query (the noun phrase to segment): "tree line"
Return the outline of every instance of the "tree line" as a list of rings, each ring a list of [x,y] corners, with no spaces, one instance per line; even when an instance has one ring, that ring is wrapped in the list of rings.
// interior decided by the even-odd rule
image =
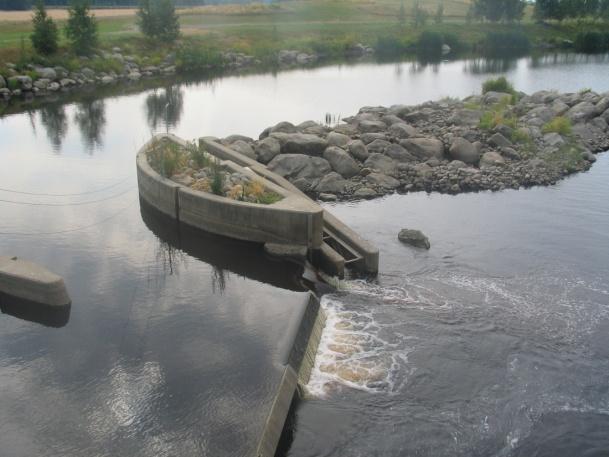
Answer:
[[[552,20],[556,20],[560,21],[565,19],[591,17],[598,18],[609,19],[609,0],[537,0],[535,5],[534,14],[535,18],[540,21]]]

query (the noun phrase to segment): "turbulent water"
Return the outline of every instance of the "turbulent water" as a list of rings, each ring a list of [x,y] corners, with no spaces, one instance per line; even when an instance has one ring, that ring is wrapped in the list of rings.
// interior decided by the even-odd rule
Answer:
[[[331,209],[380,246],[383,262],[378,282],[346,281],[339,292],[324,297],[323,304],[329,316],[313,375],[308,387],[310,397],[302,403],[297,415],[295,439],[289,455],[478,456],[609,456],[609,155],[605,154],[591,171],[548,188],[452,196],[417,194],[390,197],[377,201],[338,205]],[[428,253],[400,245],[396,237],[400,226],[420,228],[430,237],[432,248]]]
[[[426,66],[415,62],[331,66],[262,75],[238,76],[100,99],[88,93],[72,104],[55,103],[0,119],[0,251],[40,262],[65,275],[74,303],[68,324],[59,330],[0,314],[0,456],[36,455],[112,455],[205,455],[214,438],[225,435],[226,454],[235,435],[247,434],[228,419],[257,411],[251,379],[265,380],[274,366],[256,355],[272,353],[292,309],[285,304],[298,272],[264,258],[254,248],[178,233],[165,223],[156,223],[138,206],[134,152],[156,131],[171,131],[184,138],[239,133],[256,137],[265,127],[286,119],[295,123],[354,114],[363,105],[419,103],[444,96],[465,96],[479,91],[482,80],[504,73],[520,91],[555,89],[564,92],[589,87],[597,92],[609,91],[609,56],[554,55],[508,60],[471,59]],[[590,171],[546,188],[452,196],[419,193],[331,206],[332,211],[381,248],[381,266],[378,281],[346,280],[338,292],[322,297],[328,320],[306,399],[297,406],[291,440],[284,452],[291,456],[609,456],[609,154],[604,154]],[[431,251],[420,251],[399,244],[396,233],[403,227],[422,229],[431,239]],[[223,435],[200,425],[211,415],[223,421]],[[248,381],[239,391],[226,392],[226,379]]]

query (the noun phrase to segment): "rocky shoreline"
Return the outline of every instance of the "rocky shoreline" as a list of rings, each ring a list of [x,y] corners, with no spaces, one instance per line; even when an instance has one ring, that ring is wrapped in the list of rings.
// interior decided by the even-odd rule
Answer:
[[[147,78],[172,77],[179,73],[175,53],[167,54],[161,63],[154,65],[146,62],[147,58],[141,59],[131,55],[125,55],[120,47],[115,47],[110,51],[101,51],[91,58],[80,57],[80,68],[76,71],[70,71],[62,66],[49,67],[33,64],[26,65],[27,72],[17,70],[17,66],[11,62],[3,64],[7,70],[6,78],[0,74],[0,101],[8,102],[18,99],[30,99],[77,90],[81,88],[133,83]],[[254,57],[243,53],[228,51],[222,53],[220,67],[209,66],[208,71],[218,71],[237,72],[261,67],[263,63]],[[276,65],[280,68],[286,68],[311,65],[321,60],[324,56],[295,50],[280,50],[276,56]],[[345,57],[360,58],[373,54],[375,49],[358,43],[345,51]],[[96,71],[91,68],[91,59],[98,58],[111,63],[114,69],[108,68]]]
[[[463,192],[488,190],[497,191],[505,189],[554,184],[565,176],[588,169],[596,159],[595,154],[609,149],[609,93],[598,94],[591,91],[562,94],[550,91],[542,91],[530,95],[493,92],[460,100],[445,99],[416,106],[364,107],[354,116],[346,118],[339,124],[330,126],[308,121],[298,125],[282,122],[263,131],[258,140],[239,135],[233,135],[218,141],[264,164],[313,197],[328,201],[373,198],[395,192],[432,191],[455,194]]]

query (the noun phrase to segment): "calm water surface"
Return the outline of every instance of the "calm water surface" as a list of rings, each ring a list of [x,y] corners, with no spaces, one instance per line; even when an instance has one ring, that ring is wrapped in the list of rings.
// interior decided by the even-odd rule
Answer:
[[[468,60],[424,66],[415,63],[343,65],[265,75],[239,76],[187,85],[175,85],[132,95],[49,105],[42,109],[0,119],[0,252],[39,261],[65,276],[74,303],[66,326],[54,328],[0,314],[0,440],[3,456],[60,455],[239,455],[230,444],[255,435],[255,426],[239,428],[235,412],[252,411],[245,423],[257,423],[256,407],[272,389],[273,362],[284,324],[293,317],[292,301],[300,297],[299,270],[267,261],[257,248],[177,231],[139,206],[135,174],[135,151],[156,131],[169,130],[185,138],[240,133],[253,136],[277,121],[323,120],[326,113],[345,117],[365,105],[416,103],[445,96],[464,96],[478,91],[482,80],[504,72],[519,90],[609,90],[609,57],[558,55],[509,61]],[[601,156],[592,170],[550,188],[450,196],[415,194],[333,207],[334,211],[380,247],[382,263],[378,283],[347,281],[344,291],[323,298],[330,317],[310,390],[313,395],[298,408],[288,456],[441,455],[609,455],[609,291],[609,157]],[[422,253],[399,245],[395,236],[401,227],[421,228],[431,238],[432,250]]]

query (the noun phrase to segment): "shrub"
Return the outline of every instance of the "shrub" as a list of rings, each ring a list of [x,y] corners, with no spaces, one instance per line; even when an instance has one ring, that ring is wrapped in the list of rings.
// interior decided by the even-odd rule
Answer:
[[[212,174],[213,172],[212,178],[211,185],[210,185],[212,193],[216,195],[223,195],[223,174],[221,168],[217,163],[212,166]]]
[[[484,94],[491,91],[508,93],[511,94],[515,94],[515,91],[511,83],[508,82],[506,78],[502,76],[496,79],[490,79],[485,81],[482,86],[482,93]]]
[[[152,168],[165,177],[170,177],[176,173],[177,171],[186,166],[188,157],[186,153],[180,145],[168,140],[161,140],[154,143],[148,155],[148,160]]]
[[[75,53],[81,55],[89,55],[97,45],[98,41],[97,28],[97,23],[94,17],[90,12],[90,5],[88,0],[73,0],[68,11],[69,17],[65,29],[65,33]]]
[[[418,1],[415,1],[412,12],[413,21],[413,25],[416,27],[424,26],[426,24],[429,14],[425,9],[421,7]]]
[[[35,6],[35,10],[32,22],[33,24],[33,32],[30,36],[34,49],[40,54],[45,55],[49,55],[55,53],[58,48],[58,30],[56,25],[52,18],[48,17],[44,4],[42,0],[38,0]]]
[[[166,42],[172,43],[179,37],[180,31],[179,19],[175,11],[174,3],[170,0],[140,0],[140,4],[138,12],[138,25],[142,33],[148,37]]]
[[[179,48],[176,54],[176,64],[179,70],[183,72],[191,72],[207,70],[222,67],[224,63],[222,56],[218,51],[207,46],[194,44],[190,43]]]
[[[190,149],[190,155],[194,163],[198,168],[202,168],[210,166],[211,162],[205,151],[204,151],[202,147],[197,147],[196,145],[192,145]]]
[[[386,57],[397,56],[406,53],[409,49],[409,45],[404,41],[395,36],[380,36],[377,40],[375,50],[378,55],[382,57]]]
[[[609,49],[609,43],[605,34],[595,31],[589,31],[587,32],[580,32],[577,36],[575,42],[575,49],[580,52],[587,53],[596,53],[603,52]]]
[[[542,133],[558,133],[562,135],[568,135],[572,132],[572,127],[571,123],[569,119],[563,116],[558,116],[553,119],[549,122],[544,125],[542,129]]]

